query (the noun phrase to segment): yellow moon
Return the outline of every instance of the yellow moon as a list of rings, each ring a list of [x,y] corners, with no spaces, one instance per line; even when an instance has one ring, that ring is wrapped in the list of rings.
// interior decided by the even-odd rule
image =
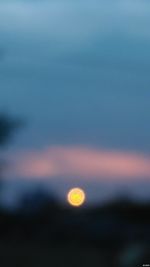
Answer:
[[[78,207],[82,205],[85,201],[86,195],[85,197],[85,193],[82,189],[78,188],[73,188],[68,192],[67,199],[70,205]]]

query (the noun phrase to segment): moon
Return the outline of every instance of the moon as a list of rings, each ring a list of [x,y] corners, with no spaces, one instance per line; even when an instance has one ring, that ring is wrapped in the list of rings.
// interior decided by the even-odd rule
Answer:
[[[73,206],[78,207],[82,205],[83,205],[84,201],[85,203],[86,196],[84,190],[83,190],[80,188],[73,188],[68,192],[67,199],[69,204]]]

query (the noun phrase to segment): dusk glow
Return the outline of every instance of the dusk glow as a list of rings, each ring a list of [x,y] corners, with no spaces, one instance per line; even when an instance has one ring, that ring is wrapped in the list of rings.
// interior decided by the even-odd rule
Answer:
[[[85,147],[68,147],[63,146],[61,147],[50,147],[44,150],[35,151],[17,152],[13,156],[14,164],[16,166],[12,168],[9,172],[10,177],[16,176],[17,177],[36,178],[40,177],[48,178],[56,176],[62,176],[73,177],[71,176],[81,177],[85,179],[89,179],[96,176],[98,180],[104,177],[110,179],[124,179],[132,178],[137,179],[141,177],[145,177],[150,178],[150,157],[140,154],[131,152],[117,151],[113,151],[93,149]]]

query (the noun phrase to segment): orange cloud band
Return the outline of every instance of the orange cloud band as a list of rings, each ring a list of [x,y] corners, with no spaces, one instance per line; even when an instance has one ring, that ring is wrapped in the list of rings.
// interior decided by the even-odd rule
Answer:
[[[46,149],[41,151],[20,152],[15,154],[15,166],[11,172],[12,176],[26,177],[33,178],[43,177],[66,176],[90,177],[111,178],[120,178],[125,177],[127,178],[150,177],[150,157],[129,152],[113,151],[109,151],[92,149],[84,147],[50,147]]]

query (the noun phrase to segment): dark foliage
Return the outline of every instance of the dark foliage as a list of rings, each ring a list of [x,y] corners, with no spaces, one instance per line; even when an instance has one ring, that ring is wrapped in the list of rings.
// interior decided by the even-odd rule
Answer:
[[[0,145],[1,147],[9,143],[10,142],[13,135],[17,128],[22,126],[22,122],[19,120],[13,118],[7,115],[3,114],[1,114],[0,117]]]
[[[93,207],[82,209],[72,209],[61,205],[53,196],[49,195],[40,190],[23,198],[22,207],[14,212],[12,213],[0,210],[0,233],[1,241],[5,244],[14,244],[23,247],[27,252],[29,245],[31,250],[35,248],[39,249],[39,253],[45,248],[54,248],[56,255],[60,248],[67,247],[69,251],[73,256],[75,252],[71,249],[76,249],[76,251],[80,248],[81,257],[87,249],[91,254],[94,250],[100,261],[96,260],[95,266],[99,266],[99,262],[103,262],[103,266],[113,266],[117,267],[126,266],[135,266],[134,263],[141,264],[149,260],[150,236],[150,203],[142,204],[127,200],[117,200],[95,208]],[[46,254],[48,258],[48,262],[51,263],[52,254]],[[54,263],[52,261],[53,266],[59,266]],[[134,265],[129,265],[130,261]],[[40,266],[45,266],[41,264]]]

